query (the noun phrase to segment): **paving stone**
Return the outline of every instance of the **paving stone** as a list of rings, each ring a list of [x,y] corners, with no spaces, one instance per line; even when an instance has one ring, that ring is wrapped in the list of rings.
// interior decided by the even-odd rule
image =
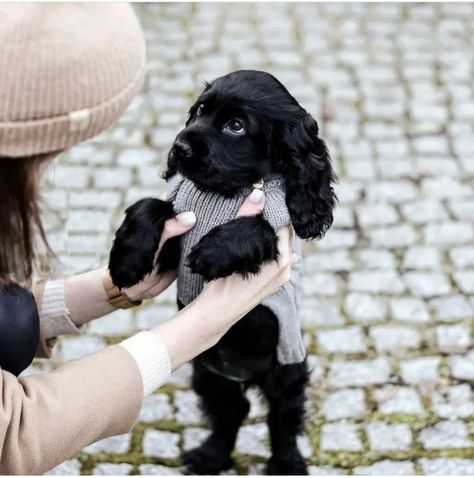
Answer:
[[[334,251],[328,251],[318,254],[313,254],[309,256],[305,256],[303,262],[305,271],[344,271],[351,270],[353,266],[353,262],[350,258],[347,250],[338,250]]]
[[[442,267],[442,257],[440,251],[433,247],[421,247],[417,246],[407,249],[404,256],[403,266],[405,269],[428,270],[440,270]]]
[[[361,249],[358,254],[359,261],[362,267],[368,269],[386,269],[393,270],[396,266],[395,259],[392,252],[387,251],[382,249]]]
[[[270,457],[270,453],[268,445],[268,430],[265,423],[258,423],[260,424],[242,426],[239,430],[236,443],[236,451],[243,454],[268,458]]]
[[[248,418],[251,419],[265,418],[267,416],[268,410],[267,404],[263,400],[261,392],[255,387],[247,390],[245,394],[250,403],[250,410],[248,414]],[[308,364],[311,370],[312,367],[317,367],[313,360],[309,360],[310,357],[308,357]],[[316,374],[311,374],[311,379],[315,378]],[[317,359],[319,357],[314,357]]]
[[[436,338],[439,349],[444,352],[458,351],[467,349],[471,343],[471,339],[470,334],[471,334],[470,327],[463,325],[445,325],[436,327]]]
[[[407,272],[404,277],[410,290],[415,296],[424,297],[430,297],[448,294],[451,290],[451,286],[448,279],[444,274],[438,273]]]
[[[105,317],[97,319],[89,323],[88,328],[88,333],[108,337],[112,336],[131,335],[134,330],[132,319],[132,315],[130,310],[121,309],[113,312]]]
[[[164,420],[173,420],[173,408],[170,403],[169,397],[167,395],[160,393],[145,397],[139,419],[142,422],[148,423],[153,422]]]
[[[147,429],[145,432],[143,442],[143,451],[144,455],[162,458],[177,458],[180,454],[180,450],[178,445],[180,440],[180,435],[172,432]]]
[[[318,331],[318,340],[322,350],[328,353],[356,353],[365,352],[367,348],[362,330],[360,327],[346,327],[338,329],[322,331]]]
[[[93,468],[93,475],[107,475],[120,476],[129,475],[133,468],[133,465],[123,463],[119,464],[113,463],[100,463]]]
[[[324,424],[321,429],[321,449],[325,451],[360,451],[364,449],[358,433],[359,427],[356,425],[342,421],[344,422]]]
[[[94,454],[103,452],[107,453],[124,454],[129,452],[131,444],[131,434],[124,434],[106,438],[99,441],[90,445],[83,450],[86,453]]]
[[[407,297],[400,298],[395,298],[390,300],[390,308],[393,319],[406,322],[414,322],[421,323],[428,322],[430,318],[428,311],[423,300],[417,298]]]
[[[345,469],[329,466],[310,466],[309,465],[308,470],[309,475],[317,476],[322,475],[344,475],[348,473],[344,470]]]
[[[456,222],[448,222],[450,223],[430,224],[425,227],[423,233],[425,244],[433,245],[441,247],[462,244],[472,241],[474,237],[474,231],[472,225],[468,223]]]
[[[434,299],[430,302],[435,312],[435,315],[438,321],[453,321],[472,318],[474,313],[472,308],[464,296],[460,295],[451,296]]]
[[[344,389],[331,393],[325,400],[323,406],[323,412],[327,420],[339,420],[345,418],[360,418],[366,414],[367,410],[364,391],[360,389]]]
[[[183,475],[178,468],[167,467],[162,465],[156,465],[144,464],[139,466],[139,471],[141,475],[152,475],[156,476],[167,475]]]
[[[367,432],[371,450],[381,451],[396,450],[407,450],[411,448],[412,440],[412,434],[407,424],[399,424],[391,425],[381,422],[372,422],[367,425]]]
[[[179,390],[174,393],[174,403],[177,410],[176,413],[176,419],[178,423],[185,424],[198,424],[203,422],[203,415],[199,406],[199,397],[194,391],[179,391]]]
[[[90,336],[82,336],[78,337],[65,338],[61,340],[61,358],[66,362],[78,359],[96,352],[105,348],[106,344],[104,340],[98,337]]]
[[[382,461],[376,462],[371,465],[367,466],[358,466],[353,469],[353,474],[356,475],[414,475],[415,471],[413,463],[406,461],[400,461],[384,460]]]
[[[309,326],[321,325],[322,326],[336,326],[345,324],[345,319],[341,312],[339,304],[333,299],[325,299],[303,298],[300,315],[302,323]]]
[[[450,258],[456,268],[462,269],[472,267],[474,267],[474,247],[468,246],[459,247],[453,248],[449,251]]]
[[[411,225],[407,224],[375,228],[366,231],[366,233],[372,246],[377,247],[382,247],[390,249],[409,246],[415,243],[417,239],[417,234]]]
[[[439,391],[435,391],[432,396],[432,407],[434,411],[438,416],[452,420],[465,417],[474,416],[474,398],[470,386],[467,384],[460,384],[462,385],[450,386],[441,388]]]
[[[64,475],[72,476],[76,476],[81,475],[81,464],[78,459],[73,459],[64,462],[43,474],[48,475],[53,475],[66,476]]]
[[[349,277],[348,289],[351,291],[374,293],[399,294],[404,292],[405,287],[400,277],[396,272],[388,271],[366,271],[362,272],[352,272]]]
[[[413,201],[402,205],[401,209],[405,219],[415,224],[423,224],[432,222],[445,220],[448,216],[445,208],[443,204],[434,199],[429,195],[425,197],[430,199]]]
[[[421,430],[419,437],[420,441],[425,449],[439,449],[462,448],[470,448],[474,446],[474,442],[470,441],[468,435],[468,428],[465,422],[459,421],[440,421],[435,426]]]
[[[351,361],[337,360],[332,361],[328,377],[331,386],[337,387],[358,386],[364,386],[385,383],[390,378],[391,369],[389,364],[385,358],[377,358],[373,360],[353,360]]]
[[[451,374],[454,378],[464,380],[474,380],[474,351],[472,351],[463,356],[461,355],[453,355],[448,358],[448,362]]]
[[[397,223],[399,218],[395,208],[391,205],[382,203],[380,204],[365,204],[357,208],[356,212],[359,224],[364,228],[375,226],[386,225]]]
[[[418,392],[413,387],[407,387],[388,385],[374,390],[374,397],[377,402],[379,412],[386,414],[400,414],[415,415],[423,413],[424,409]]]
[[[466,294],[474,294],[474,270],[468,270],[464,271],[459,271],[454,274],[455,279],[461,291]]]
[[[428,475],[470,475],[474,474],[474,460],[458,458],[435,458],[431,459],[427,458],[422,458],[418,461],[423,472]]]
[[[201,428],[197,428],[191,427],[193,428],[186,428],[183,433],[183,450],[187,451],[199,446],[207,439],[211,432],[209,429]]]
[[[382,320],[386,316],[387,308],[387,304],[383,298],[366,294],[354,293],[350,293],[346,295],[345,304],[345,309],[350,318],[355,321],[363,323],[369,323],[369,322]]]
[[[377,352],[392,352],[398,350],[418,348],[421,342],[421,338],[418,331],[408,326],[387,325],[371,326],[369,333],[374,342]]]
[[[440,357],[421,357],[419,358],[413,359],[400,362],[400,374],[402,379],[405,383],[414,385],[437,381],[439,374]]]

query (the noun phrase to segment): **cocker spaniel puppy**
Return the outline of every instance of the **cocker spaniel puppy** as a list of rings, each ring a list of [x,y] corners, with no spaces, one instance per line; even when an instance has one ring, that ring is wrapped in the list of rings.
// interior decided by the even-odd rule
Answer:
[[[179,133],[169,154],[165,178],[170,182],[169,201],[147,198],[128,208],[124,222],[117,232],[110,256],[110,269],[114,283],[121,288],[134,284],[151,272],[164,221],[187,209],[196,212],[197,224],[186,236],[168,241],[159,258],[161,271],[178,267],[178,306],[183,307],[198,295],[205,282],[237,272],[244,276],[257,273],[263,263],[278,259],[276,230],[291,223],[298,237],[305,239],[321,238],[332,223],[336,199],[332,186],[335,178],[325,143],[318,137],[318,124],[298,103],[278,80],[268,73],[256,71],[236,71],[209,83],[190,110],[185,128]],[[193,388],[201,398],[202,407],[211,422],[212,433],[201,446],[186,453],[184,458],[189,474],[215,474],[232,467],[231,455],[239,428],[250,410],[245,391],[250,386],[258,386],[269,403],[268,422],[272,452],[267,468],[267,474],[307,474],[305,462],[297,446],[296,437],[303,427],[305,391],[308,375],[304,347],[298,325],[299,283],[300,273],[296,264],[290,282],[233,326],[218,344],[195,359],[193,363]],[[262,215],[235,218],[236,212],[255,183],[259,183],[266,195],[265,209]]]

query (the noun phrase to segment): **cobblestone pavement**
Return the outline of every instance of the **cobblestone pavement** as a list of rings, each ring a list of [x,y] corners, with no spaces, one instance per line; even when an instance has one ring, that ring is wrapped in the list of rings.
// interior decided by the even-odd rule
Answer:
[[[148,77],[142,93],[113,130],[65,155],[48,175],[47,200],[55,209],[47,218],[51,241],[68,274],[105,264],[112,237],[126,206],[144,196],[161,194],[165,183],[157,177],[172,139],[183,124],[187,109],[204,81],[238,68],[261,68],[275,74],[320,122],[322,135],[327,139],[340,180],[336,188],[340,200],[333,227],[321,242],[306,244],[303,324],[313,369],[305,436],[299,441],[313,474],[411,474],[474,474],[474,408],[472,386],[474,379],[473,321],[474,309],[474,125],[473,58],[474,6],[469,4],[170,4],[137,6],[148,41]],[[208,433],[189,385],[189,366],[176,371],[169,383],[145,401],[140,421],[132,433],[97,442],[54,471],[66,474],[178,474],[181,454]],[[95,351],[136,331],[156,325],[174,314],[174,289],[156,301],[133,311],[121,311],[88,326],[81,336],[61,339],[53,365],[39,364],[33,368],[41,370]],[[264,405],[252,390],[252,412],[240,432],[235,455],[237,473],[260,473],[269,454]]]

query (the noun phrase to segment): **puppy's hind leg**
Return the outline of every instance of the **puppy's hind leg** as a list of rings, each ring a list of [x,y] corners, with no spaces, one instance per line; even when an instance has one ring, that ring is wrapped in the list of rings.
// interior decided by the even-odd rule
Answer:
[[[109,267],[113,283],[120,288],[135,285],[153,270],[155,257],[163,231],[165,221],[173,217],[174,213],[172,203],[153,198],[145,198],[135,203],[126,210],[126,217],[116,233],[109,259]],[[179,238],[172,238],[165,243],[159,257],[160,272],[176,268],[179,260]]]
[[[278,365],[276,369],[266,377],[261,385],[270,406],[268,421],[272,451],[272,456],[267,465],[267,475],[304,475],[308,474],[304,458],[298,448],[296,439],[298,434],[302,432],[305,412],[304,405],[306,399],[305,388],[308,378],[307,366],[306,361],[298,364]]]
[[[189,451],[184,454],[184,462],[188,474],[215,474],[228,469],[234,464],[230,455],[234,447],[238,431],[250,408],[249,402],[244,395],[239,382],[232,381],[208,371],[197,358],[193,364],[194,368],[193,375],[193,388],[200,396],[203,410],[210,420],[212,429],[211,435],[200,446]]]

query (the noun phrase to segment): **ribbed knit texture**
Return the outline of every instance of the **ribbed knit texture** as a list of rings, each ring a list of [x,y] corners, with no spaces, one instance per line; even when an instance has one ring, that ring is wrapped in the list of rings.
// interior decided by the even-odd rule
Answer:
[[[79,334],[79,329],[71,320],[69,316],[69,312],[65,304],[65,282],[62,278],[58,280],[53,280],[45,282],[40,314],[40,321],[41,337],[46,340],[65,334]]]
[[[143,33],[132,8],[126,3],[0,3],[0,156],[15,157],[60,151],[96,135],[114,123],[139,90],[144,76],[145,52]]]
[[[155,389],[164,384],[171,373],[171,365],[168,351],[159,336],[153,332],[143,331],[121,342],[119,345],[125,348],[134,358],[140,371],[143,381],[143,386],[144,396],[150,395]]]
[[[193,274],[186,264],[187,257],[194,245],[215,226],[225,223],[235,218],[238,211],[245,199],[251,192],[250,188],[233,197],[227,198],[219,194],[200,191],[193,182],[179,175],[175,175],[170,182],[168,199],[172,202],[176,214],[188,211],[193,211],[197,218],[195,226],[181,238],[181,254],[178,272],[178,297],[181,302],[186,305],[196,298],[202,290],[204,283],[203,278],[197,274]],[[278,349],[278,360],[283,364],[302,362],[306,354],[299,326],[298,315],[301,274],[299,262],[293,266],[291,281],[262,303],[271,309],[278,318],[280,331]],[[275,175],[264,178],[265,207],[263,216],[276,231],[292,222],[286,205],[284,181],[282,177]],[[294,252],[299,253],[300,247],[299,240],[295,239],[293,247]]]

